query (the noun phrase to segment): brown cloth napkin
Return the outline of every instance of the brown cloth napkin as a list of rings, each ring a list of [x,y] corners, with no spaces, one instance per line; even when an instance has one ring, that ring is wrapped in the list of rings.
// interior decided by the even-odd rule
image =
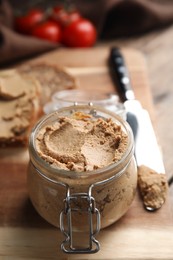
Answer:
[[[82,15],[92,21],[96,26],[98,33],[98,39],[113,39],[119,37],[127,37],[144,33],[150,30],[173,24],[173,0],[93,0],[95,1],[89,0],[84,1],[78,0],[74,0],[73,2]],[[13,30],[13,11],[11,6],[7,0],[0,0],[0,64],[1,66],[9,62],[13,62],[19,60],[19,59],[28,57],[48,51],[58,47],[58,45],[50,43],[46,41],[40,40],[32,37],[20,35]],[[22,4],[26,4],[24,0]]]
[[[98,29],[100,39],[111,39],[119,37],[125,37],[144,33],[150,30],[163,27],[173,23],[173,0],[105,0],[83,1],[82,7],[80,4],[81,0],[75,0],[76,4],[80,9],[83,14],[87,17],[91,19]]]

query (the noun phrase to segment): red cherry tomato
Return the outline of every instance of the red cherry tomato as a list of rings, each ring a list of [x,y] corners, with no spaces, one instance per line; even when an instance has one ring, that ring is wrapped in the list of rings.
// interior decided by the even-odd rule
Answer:
[[[32,9],[29,11],[23,16],[19,16],[15,18],[15,27],[18,32],[25,34],[30,34],[31,31],[34,26],[40,22],[43,21],[45,16],[43,11],[39,9]]]
[[[71,23],[66,27],[64,29],[63,34],[63,38],[62,40],[65,45],[71,47],[89,47],[93,46],[96,41],[97,35],[96,30],[93,24],[89,21],[84,19],[79,19],[81,20],[77,20]]]
[[[53,8],[51,16],[51,20],[55,21],[56,22],[63,27],[64,27],[70,24],[70,23],[75,21],[81,19],[81,16],[79,12],[74,10],[72,11],[67,11],[61,7],[58,6]]]
[[[46,21],[44,22],[39,24],[34,27],[31,33],[32,35],[33,36],[52,42],[56,43],[61,41],[62,33],[60,26],[58,26],[55,22],[51,21]]]
[[[75,11],[72,11],[68,13],[69,17],[70,23],[78,20],[81,20],[82,18],[79,12],[74,10]]]

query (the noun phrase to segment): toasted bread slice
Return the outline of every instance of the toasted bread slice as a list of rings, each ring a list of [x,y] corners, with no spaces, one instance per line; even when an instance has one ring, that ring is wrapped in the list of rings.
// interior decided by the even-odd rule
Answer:
[[[31,128],[40,114],[40,86],[38,82],[32,78],[28,76],[22,76],[15,70],[6,70],[0,73],[0,126],[1,124],[0,133],[0,147],[22,146],[27,144]]]
[[[22,75],[27,75],[31,76],[37,80],[40,84],[42,89],[41,100],[41,104],[43,105],[48,102],[51,98],[52,94],[58,91],[68,89],[73,89],[77,87],[77,83],[76,78],[69,74],[65,69],[58,66],[54,64],[45,63],[40,63],[24,65],[23,65],[18,68],[18,70],[21,74]]]
[[[19,146],[27,144],[29,135],[32,127],[36,121],[40,116],[42,112],[42,106],[50,100],[53,93],[60,90],[68,89],[72,89],[77,87],[77,83],[75,78],[71,75],[63,68],[47,63],[39,63],[33,64],[22,65],[16,69],[6,70],[0,72],[0,122],[1,126],[0,131],[0,147],[13,146]]]

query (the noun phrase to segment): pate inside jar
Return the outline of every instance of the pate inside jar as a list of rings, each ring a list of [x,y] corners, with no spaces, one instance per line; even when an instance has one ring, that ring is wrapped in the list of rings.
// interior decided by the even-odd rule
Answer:
[[[127,122],[114,113],[100,107],[90,106],[79,106],[65,107],[43,117],[37,124],[32,131],[29,144],[30,160],[28,171],[28,185],[30,198],[35,208],[43,218],[53,225],[62,229],[61,225],[69,226],[68,214],[70,214],[70,222],[74,231],[83,231],[88,230],[88,225],[92,225],[93,230],[98,229],[98,220],[101,228],[107,227],[116,221],[126,213],[132,202],[135,194],[137,182],[137,171],[133,153],[134,149],[133,136],[131,129]],[[73,150],[73,155],[70,154]]]

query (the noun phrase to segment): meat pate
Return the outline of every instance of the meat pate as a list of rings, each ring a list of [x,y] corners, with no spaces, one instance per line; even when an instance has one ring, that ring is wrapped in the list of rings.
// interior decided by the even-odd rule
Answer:
[[[38,133],[36,144],[37,150],[41,158],[42,158],[53,166],[67,170],[79,171],[90,171],[102,168],[120,160],[127,147],[127,135],[122,131],[121,126],[114,123],[112,119],[105,120],[101,118],[95,120],[93,117],[77,112],[71,117],[60,117],[58,122],[47,126]]]

